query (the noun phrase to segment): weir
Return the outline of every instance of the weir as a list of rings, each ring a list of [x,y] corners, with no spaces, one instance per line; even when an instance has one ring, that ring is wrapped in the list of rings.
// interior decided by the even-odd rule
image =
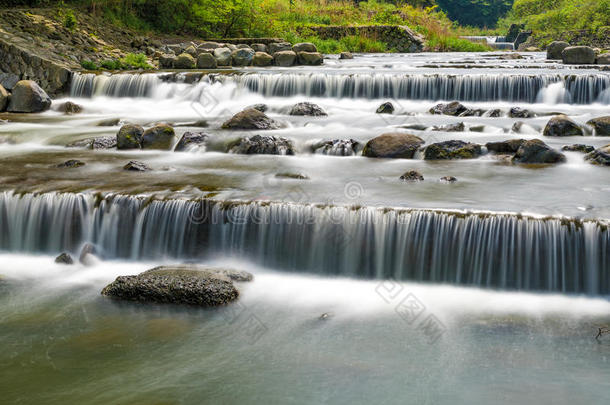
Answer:
[[[369,279],[392,279],[465,285],[513,290],[594,294],[610,294],[610,232],[605,221],[558,218],[541,218],[504,213],[468,213],[448,211],[308,205],[260,202],[223,202],[208,200],[161,200],[128,196],[99,196],[91,194],[16,194],[5,192],[0,195],[0,248],[4,250],[54,254],[65,250],[76,252],[84,242],[94,243],[103,258],[152,259],[170,258],[187,260],[227,256],[239,258],[280,270]]]

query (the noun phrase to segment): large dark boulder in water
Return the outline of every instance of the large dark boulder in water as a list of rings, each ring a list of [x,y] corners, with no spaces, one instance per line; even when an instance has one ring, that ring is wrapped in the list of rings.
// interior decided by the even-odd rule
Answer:
[[[233,51],[231,55],[232,61],[233,66],[248,66],[252,63],[255,53],[252,49],[248,48],[242,48]]]
[[[314,66],[323,64],[323,55],[317,52],[300,52],[296,55],[298,55],[298,60],[299,64],[304,65]]]
[[[469,109],[457,101],[449,103],[440,103],[435,106],[428,111],[432,114],[441,114],[445,115],[458,116],[465,112]]]
[[[242,129],[249,130],[261,130],[274,129],[278,127],[277,123],[265,114],[258,110],[250,108],[236,114],[229,120],[223,123],[222,128],[236,130]]]
[[[523,142],[525,142],[525,139],[512,139],[510,140],[495,142],[489,142],[485,145],[489,152],[500,154],[515,154]]]
[[[566,145],[562,146],[561,150],[564,151],[576,152],[589,153],[594,151],[596,149],[592,146],[583,144],[573,144],[571,145]]]
[[[255,136],[242,138],[232,145],[229,146],[228,153],[247,154],[260,154],[283,155],[294,155],[294,148],[292,144],[288,139],[280,137],[255,135]]]
[[[387,133],[379,136],[368,141],[363,150],[363,156],[375,158],[399,158],[412,159],[415,153],[425,142],[419,137],[411,134],[403,133]]]
[[[122,126],[117,134],[117,147],[119,150],[130,149],[140,149],[142,146],[142,137],[144,133],[143,127],[136,125],[131,124],[127,124]]]
[[[142,149],[171,150],[176,140],[175,131],[170,125],[164,124],[158,124],[153,127],[148,129],[143,133],[142,140]]]
[[[62,112],[68,115],[75,114],[82,112],[83,108],[82,106],[77,104],[70,101],[68,101],[58,106],[58,112]]]
[[[327,114],[322,108],[315,104],[308,102],[301,102],[293,106],[290,112],[290,115],[295,116],[326,116]]]
[[[476,158],[482,154],[482,150],[481,145],[457,140],[446,141],[432,144],[426,147],[424,151],[424,159],[428,160],[466,159],[471,159]]]
[[[23,113],[33,113],[45,111],[49,109],[51,105],[51,100],[44,90],[37,85],[34,81],[28,80],[22,80],[17,83],[13,89],[8,108],[8,112]]]
[[[102,295],[117,299],[142,302],[169,304],[182,304],[209,307],[224,305],[236,300],[239,296],[239,292],[235,286],[233,281],[250,281],[253,277],[249,273],[231,270],[208,268],[197,266],[161,266],[133,276],[121,276],[102,290]]]
[[[185,132],[176,145],[174,152],[180,152],[187,151],[192,148],[199,146],[204,145],[209,136],[209,135],[203,132],[194,132],[196,133],[189,132]]]
[[[285,67],[289,67],[294,65],[296,61],[297,57],[296,53],[290,50],[283,50],[285,51],[280,51],[273,53],[274,63],[276,66]]]
[[[394,105],[390,102],[385,102],[378,107],[376,111],[377,114],[394,114],[392,113],[396,110],[395,109]]]
[[[551,148],[542,141],[538,139],[534,139],[528,140],[522,143],[512,159],[512,163],[533,164],[549,164],[565,162],[565,155]]]
[[[400,180],[408,182],[417,182],[424,181],[424,179],[423,175],[419,172],[415,170],[411,170],[407,172],[400,176]]]
[[[64,252],[55,258],[55,263],[60,264],[70,265],[74,264],[74,260],[73,259],[69,254]]]
[[[564,49],[570,46],[568,42],[562,41],[553,41],[548,45],[547,50],[547,59],[552,60],[561,60],[562,58],[562,53]]]
[[[6,89],[0,84],[0,112],[4,112],[6,109],[8,105],[10,99],[10,95]]]
[[[586,46],[571,46],[563,49],[562,54],[562,59],[564,64],[594,64],[596,60],[596,53],[594,49],[590,47]]]
[[[544,129],[543,134],[545,136],[580,136],[584,135],[582,128],[567,116],[562,114],[553,117],[549,120]]]
[[[147,165],[142,162],[133,160],[134,161],[129,161],[124,167],[123,165],[123,170],[130,171],[142,172],[151,170]]]
[[[585,156],[585,160],[589,161],[591,164],[603,166],[610,166],[610,143],[589,153]]]
[[[514,107],[509,110],[509,114],[508,114],[510,118],[529,118],[536,117],[534,113],[526,109],[523,109],[519,107]]]
[[[604,117],[593,118],[586,123],[592,127],[593,127],[596,136],[610,136],[610,116],[602,116]]]
[[[58,168],[76,168],[81,167],[85,165],[85,163],[79,160],[73,159],[66,161],[57,165]]]
[[[357,154],[361,148],[361,144],[357,141],[353,139],[336,139],[334,140],[322,141],[315,144],[312,147],[313,152],[320,154],[334,156],[352,156]]]
[[[179,55],[173,60],[173,68],[178,69],[194,69],[196,66],[196,62],[195,58],[191,55],[187,53],[183,53]]]

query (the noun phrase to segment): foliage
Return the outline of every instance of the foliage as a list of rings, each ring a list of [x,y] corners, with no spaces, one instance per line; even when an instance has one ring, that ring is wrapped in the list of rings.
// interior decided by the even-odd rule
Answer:
[[[435,0],[440,8],[447,12],[448,17],[458,22],[463,25],[467,25],[481,27],[494,27],[500,17],[504,17],[511,8],[514,0]]]
[[[140,68],[145,69],[149,69],[153,67],[147,63],[147,59],[145,55],[140,53],[140,54],[129,53],[124,57],[119,60],[120,64],[123,69],[138,69]]]
[[[83,60],[85,61],[81,61],[81,65],[84,69],[89,70],[98,70],[99,68],[96,63],[92,62],[93,61]]]
[[[75,29],[77,24],[77,20],[72,10],[68,10],[64,12],[63,21],[63,26],[70,30],[74,30]]]

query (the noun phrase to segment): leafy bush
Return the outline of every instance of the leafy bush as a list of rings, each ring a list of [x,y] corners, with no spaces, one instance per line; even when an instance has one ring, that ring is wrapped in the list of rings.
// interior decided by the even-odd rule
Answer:
[[[119,63],[123,69],[138,69],[140,68],[145,69],[149,69],[153,67],[147,63],[147,59],[145,55],[140,53],[139,54],[129,53],[124,57],[120,59]]]
[[[122,67],[120,61],[116,60],[103,60],[100,65],[103,69],[108,70],[120,70]]]
[[[72,31],[73,30],[75,29],[77,24],[77,20],[72,10],[67,10],[64,14],[63,19],[63,23],[64,27]]]
[[[98,70],[99,68],[96,63],[87,60],[83,60],[82,62],[81,60],[81,67],[87,70]]]

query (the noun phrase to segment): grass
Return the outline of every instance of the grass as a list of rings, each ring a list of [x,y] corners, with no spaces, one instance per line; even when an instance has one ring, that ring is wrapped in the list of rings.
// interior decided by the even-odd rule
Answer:
[[[387,45],[383,42],[370,39],[363,36],[348,36],[344,37],[339,40],[331,39],[321,39],[315,36],[310,36],[302,37],[292,33],[290,33],[285,38],[292,43],[309,42],[315,44],[319,52],[326,54],[335,54],[347,51],[348,52],[373,53],[391,52]]]
[[[464,52],[484,52],[492,50],[489,46],[481,43],[475,43],[465,39],[446,36],[438,36],[432,35],[428,38],[427,45],[431,50],[443,52],[447,51]]]
[[[99,66],[95,63],[90,61],[81,61],[81,66],[87,70],[98,70],[101,68],[107,70],[122,70],[145,69],[152,69],[152,66],[148,64],[145,54],[139,54],[129,53],[123,58],[116,60],[105,60],[101,62]]]

